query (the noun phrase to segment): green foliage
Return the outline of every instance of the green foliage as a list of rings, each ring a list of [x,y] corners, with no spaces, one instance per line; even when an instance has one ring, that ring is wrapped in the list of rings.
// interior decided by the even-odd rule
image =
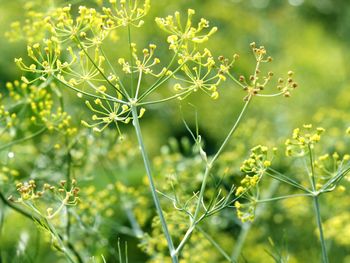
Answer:
[[[349,205],[347,194],[350,167],[347,81],[339,57],[342,44],[328,38],[315,21],[310,25],[304,11],[313,7],[310,3],[295,8],[281,2],[260,5],[255,1],[193,1],[194,11],[187,1],[151,1],[146,0],[74,1],[27,1],[21,8],[23,15],[18,21],[9,20],[5,35],[22,77],[7,75],[1,70],[0,123],[0,262],[292,262],[328,262],[328,258],[347,263],[349,252]],[[253,39],[265,42],[281,60],[275,62],[264,47],[256,44]],[[290,97],[298,86],[294,74],[288,67],[293,68],[302,87],[289,102],[274,97]],[[23,1],[5,4],[5,10],[20,6]],[[240,49],[244,55],[242,60],[232,49]],[[302,45],[295,42],[295,31],[301,39]],[[285,140],[291,129],[297,126],[289,139]],[[253,56],[248,57],[248,42]],[[325,94],[335,85],[331,96]],[[211,19],[200,18],[199,14]]]

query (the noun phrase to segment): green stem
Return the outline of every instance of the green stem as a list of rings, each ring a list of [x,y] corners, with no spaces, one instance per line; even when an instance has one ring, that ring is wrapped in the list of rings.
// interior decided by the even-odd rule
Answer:
[[[110,67],[110,68],[115,76],[117,77],[118,81],[119,84],[121,88],[127,99],[131,99],[130,98],[126,90],[124,85],[118,76],[118,75],[113,66],[111,62],[110,61],[102,48],[101,46],[100,48],[101,52],[104,57],[105,57],[107,62]],[[117,90],[116,88],[117,92],[119,92],[118,89]]]
[[[186,94],[190,92],[188,89],[187,91],[180,93],[177,94],[170,97],[158,100],[144,102],[138,103],[139,106],[152,105],[160,103],[162,103],[176,99],[180,98],[181,96]]]
[[[32,139],[41,134],[45,132],[48,129],[45,127],[36,132],[26,137],[20,138],[22,139],[15,140],[11,142],[0,147],[0,151],[10,147],[19,143],[24,142],[28,140]]]
[[[196,226],[203,218],[198,219],[199,212],[201,207],[202,201],[206,187],[208,178],[212,167],[214,163],[220,155],[224,149],[231,137],[238,127],[238,126],[242,119],[252,97],[248,97],[248,98],[236,121],[227,135],[219,149],[210,162],[206,164],[206,169],[204,173],[203,179],[200,191],[199,196],[194,215],[192,219],[191,224],[188,230],[180,243],[176,249],[175,253],[178,255],[181,251],[187,241],[190,237]]]
[[[193,219],[193,225],[198,217],[198,215],[200,210],[201,204],[204,194],[207,182],[208,177],[210,173],[211,167],[210,165],[207,165],[206,168],[203,179],[201,187],[197,204]]]
[[[203,197],[206,186],[208,176],[212,167],[214,163],[218,158],[228,143],[233,134],[236,130],[238,126],[242,119],[251,99],[251,97],[249,97],[239,115],[235,123],[234,124],[217,152],[211,160],[207,165],[202,184],[197,205],[194,216],[194,221],[196,221],[200,207],[201,202]]]
[[[66,160],[67,164],[66,177],[67,188],[70,189],[71,187],[71,175],[72,161],[72,157],[70,151],[70,149],[68,149],[67,152]],[[70,237],[71,223],[71,214],[70,207],[68,206],[66,206],[67,217],[66,226],[66,231],[67,239],[71,238]],[[68,140],[67,138],[66,143],[67,149],[68,147]]]
[[[65,81],[63,81],[59,78],[57,76],[53,75],[54,78],[61,83],[67,87],[75,91],[75,92],[83,94],[89,97],[97,99],[102,99],[100,100],[106,101],[117,102],[123,104],[127,104],[127,102],[120,100],[109,95],[105,93],[99,92],[105,96],[105,97],[100,96],[92,94],[88,92],[86,92],[75,87],[69,84]]]
[[[312,149],[311,148],[309,143],[308,147],[309,155],[311,170],[311,182],[312,188],[315,193],[316,190],[316,182],[314,170],[314,165]]]
[[[112,86],[118,92],[123,96],[126,97],[128,96],[122,91],[115,86],[104,73],[102,69],[100,69],[100,68],[91,57],[88,52],[83,45],[78,37],[75,37],[76,41],[78,42],[78,46],[82,49],[84,53],[88,58],[92,64],[97,70],[108,84]]]
[[[7,206],[20,214],[47,229],[43,222],[43,220],[37,216],[28,212],[7,199],[3,194],[4,193],[0,192],[0,200]],[[71,242],[67,241],[67,247],[70,249],[64,249],[64,253],[67,258],[73,263],[77,262],[70,256],[70,254],[69,250],[71,250],[74,255],[79,263],[83,263],[83,261],[80,255],[77,251],[74,246]],[[57,234],[57,236],[59,240],[63,246],[64,248],[64,244],[62,242],[62,237],[58,234],[48,225],[46,226],[49,226],[48,230],[53,234]],[[44,221],[48,222],[47,220]]]
[[[142,77],[142,73],[143,73],[142,69],[140,69],[139,74],[137,86],[135,95],[135,99],[137,99],[139,93]]]
[[[50,220],[46,220],[45,219],[46,227],[52,235],[56,238],[58,243],[60,246],[60,248],[68,260],[72,263],[76,263],[73,256],[72,257],[71,252],[69,248],[67,246],[67,249],[61,237],[57,232],[54,226],[53,227],[49,221]]]
[[[239,236],[235,245],[234,249],[233,249],[231,257],[234,262],[237,262],[242,251],[243,247],[251,228],[252,228],[252,224],[251,222],[247,222],[242,224],[242,228],[239,234]],[[280,183],[279,181],[272,181],[272,182],[269,187],[262,195],[264,199],[268,199],[272,197],[272,196],[277,190]],[[266,213],[266,203],[262,203],[264,204],[259,205],[256,210],[255,218],[259,218],[265,211]]]
[[[153,91],[163,83],[164,83],[163,79],[164,75],[156,81],[152,86],[141,95],[139,101],[140,101],[144,98],[149,94],[153,92]],[[179,50],[177,50],[171,60],[167,66],[165,71],[165,75],[166,75],[170,68],[173,64],[178,54]],[[170,74],[165,78],[167,80],[169,77],[174,75],[174,74],[177,70],[174,72],[173,72]],[[186,63],[182,63],[179,68],[180,68]],[[183,41],[181,40],[180,45],[180,47]]]
[[[250,102],[252,97],[250,95],[247,100],[236,121],[230,131],[226,137],[224,141],[215,155],[211,161],[212,165],[213,164],[222,152],[225,147],[235,131],[238,127]]]
[[[323,263],[327,263],[329,262],[328,259],[327,250],[324,237],[322,223],[320,211],[319,201],[319,197],[318,196],[314,196],[314,203],[316,219],[319,232],[320,236],[320,241],[322,249],[322,261]]]
[[[128,38],[129,48],[131,68],[130,86],[131,88],[131,96],[134,96],[133,77],[134,78],[133,72],[134,64],[132,51],[133,47],[132,49],[131,32],[130,26],[129,23],[127,27],[128,33]]]
[[[264,199],[256,200],[257,203],[264,203],[274,201],[284,200],[286,199],[298,197],[309,197],[313,195],[308,193],[307,193],[305,194],[296,194],[281,196],[275,197]]]
[[[169,232],[167,224],[162,211],[161,205],[159,200],[154,182],[150,164],[149,158],[146,151],[143,139],[139,122],[138,117],[137,109],[134,104],[131,108],[133,119],[133,123],[134,127],[137,137],[141,152],[145,167],[150,186],[150,188],[153,199],[160,221],[164,234],[166,238],[169,250],[171,257],[173,263],[178,263],[178,259],[176,254],[174,253],[175,251],[172,239]]]
[[[240,255],[249,232],[252,226],[252,223],[248,222],[242,224],[242,228],[240,232],[232,254],[231,258],[234,262],[237,261]]]
[[[138,100],[140,102],[144,99],[155,90],[162,85],[167,81],[179,71],[185,63],[182,63],[174,70],[168,75],[164,74],[167,76],[165,77],[163,76],[156,81],[149,89],[142,94]]]
[[[225,252],[221,246],[208,234],[200,227],[198,225],[197,228],[208,241],[221,253],[224,258],[230,262],[233,262],[229,255]]]

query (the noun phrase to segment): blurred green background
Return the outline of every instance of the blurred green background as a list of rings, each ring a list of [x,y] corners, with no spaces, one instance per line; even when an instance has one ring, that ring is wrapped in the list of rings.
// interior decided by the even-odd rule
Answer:
[[[155,16],[163,17],[177,10],[185,11],[189,8],[195,9],[197,17],[204,17],[209,20],[212,26],[216,26],[220,29],[212,38],[208,45],[215,56],[223,55],[230,56],[235,53],[241,54],[234,68],[236,75],[249,75],[255,69],[254,58],[248,45],[254,41],[259,45],[264,45],[274,60],[266,69],[273,71],[276,77],[285,76],[289,69],[295,72],[295,78],[299,85],[290,98],[256,98],[247,116],[251,137],[244,140],[245,150],[256,144],[278,145],[290,134],[292,129],[306,123],[319,123],[332,128],[332,112],[345,112],[349,110],[350,96],[350,55],[349,51],[350,37],[350,2],[345,0],[167,0],[153,0],[151,12],[146,19],[146,23],[142,30],[133,32],[133,37],[136,42],[145,46],[150,42],[155,43],[164,49],[160,59],[167,62],[168,56],[165,47],[166,35],[157,28],[153,20]],[[194,129],[194,110],[187,102],[194,105],[199,113],[199,128],[206,144],[206,150],[211,154],[217,148],[234,121],[243,104],[244,92],[228,81],[219,91],[220,97],[216,102],[201,94],[192,95],[187,101],[182,103],[184,114],[180,113],[179,102],[173,102],[165,106],[154,106],[149,109],[142,124],[144,129],[146,144],[153,157],[159,155],[161,147],[167,144],[170,137],[180,139],[188,134],[182,122],[184,117]],[[302,215],[307,212],[307,208],[299,210],[292,206],[293,217],[279,225],[273,219],[278,213],[278,208],[273,208],[261,221],[257,221],[247,242],[246,253],[246,262],[261,262],[258,255],[250,256],[255,250],[264,253],[267,236],[272,236],[277,240],[282,240],[285,234],[290,241],[288,245],[296,257],[293,262],[317,262],[319,248],[315,238],[311,237],[313,229],[309,227],[306,234],[301,230],[307,220],[312,221],[311,217]],[[26,56],[26,45],[23,41],[11,42],[4,36],[13,21],[23,21],[24,5],[26,1],[16,0],[10,1],[0,0],[0,88],[4,86],[6,82],[21,78],[21,73],[14,64],[14,58]],[[350,243],[342,246],[332,246],[331,262],[350,262]],[[134,167],[115,176],[117,180],[126,181],[125,177],[130,175],[132,183],[138,186],[143,167],[137,162]],[[107,46],[108,56],[116,58],[125,51],[125,34],[118,35],[119,40]],[[27,225],[16,215],[13,222],[5,228],[15,232],[8,244],[19,238],[21,228]],[[69,107],[68,111],[74,114],[81,105],[80,101],[73,100]],[[140,251],[136,250],[132,262],[144,262]],[[46,256],[47,246],[43,245],[41,252],[46,261],[39,262],[53,262]],[[37,2],[45,11],[49,1]],[[51,1],[57,6],[71,1]],[[87,1],[80,1],[75,5],[86,4],[95,5]],[[350,126],[350,119],[345,119],[343,126]],[[230,145],[235,148],[238,143],[234,138]],[[345,238],[350,239],[350,234],[344,231]],[[18,229],[13,231],[13,224],[18,224]],[[102,184],[109,179],[104,179],[96,184]],[[170,90],[170,84],[161,89]],[[270,91],[275,91],[275,87],[271,84]],[[107,178],[97,173],[96,177]],[[244,133],[245,126],[243,122],[242,128]],[[104,173],[102,168],[98,173]]]

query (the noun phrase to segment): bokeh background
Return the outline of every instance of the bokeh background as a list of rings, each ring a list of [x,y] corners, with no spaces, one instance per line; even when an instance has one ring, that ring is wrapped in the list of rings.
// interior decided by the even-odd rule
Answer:
[[[256,98],[246,117],[236,138],[232,139],[230,145],[232,149],[239,149],[243,153],[237,156],[237,163],[243,160],[247,154],[249,148],[257,144],[280,145],[291,133],[292,129],[306,123],[324,126],[333,136],[339,136],[339,129],[350,126],[350,119],[346,119],[350,101],[350,54],[349,50],[350,38],[350,3],[346,0],[166,0],[159,1],[153,0],[151,11],[142,30],[133,32],[134,41],[144,45],[150,42],[158,44],[161,50],[160,59],[166,61],[168,57],[165,41],[167,36],[157,28],[154,22],[154,16],[163,17],[177,10],[185,12],[189,8],[195,9],[197,17],[204,17],[220,29],[207,44],[215,56],[223,55],[228,56],[237,53],[241,56],[233,69],[238,74],[249,75],[255,69],[254,58],[249,45],[253,41],[265,47],[274,60],[266,66],[266,70],[272,70],[276,76],[285,76],[289,69],[294,71],[298,87],[290,98]],[[196,94],[181,104],[182,114],[178,102],[149,108],[142,124],[147,147],[150,151],[153,159],[160,155],[165,145],[175,144],[190,137],[183,123],[183,117],[194,129],[194,105],[198,113],[200,133],[204,139],[207,152],[212,154],[217,148],[237,116],[243,104],[244,92],[232,83],[228,82],[220,89],[220,99],[213,101],[203,94]],[[299,205],[298,200],[291,200],[280,205],[264,207],[262,215],[251,227],[244,246],[242,262],[274,262],[265,251],[270,249],[268,237],[280,244],[286,242],[290,255],[290,262],[319,262],[319,247],[312,215],[309,211],[311,206],[305,202]],[[0,88],[4,87],[6,82],[20,79],[21,73],[14,63],[14,58],[26,55],[26,42],[20,40],[12,41],[5,37],[13,21],[24,21],[26,1],[16,0],[10,1],[0,0]],[[0,248],[3,254],[13,252],[23,236],[23,231],[27,231],[32,243],[27,244],[29,261],[20,258],[15,262],[58,262],[62,260],[59,255],[53,256],[48,243],[41,240],[41,234],[34,231],[32,223],[15,214],[11,214],[4,220],[0,240]],[[347,204],[350,197],[346,196],[338,201],[336,197],[327,201],[324,213],[325,221],[330,220],[337,214],[342,214],[343,226],[330,221],[326,227],[324,232],[332,233],[329,240],[331,262],[350,262],[350,212]],[[137,155],[127,169],[122,167],[111,158],[108,169],[96,166],[93,172],[89,172],[86,176],[90,178],[86,185],[95,185],[96,189],[102,189],[108,182],[119,181],[138,187],[142,186],[143,167]],[[139,249],[135,238],[130,238],[117,230],[109,232],[106,226],[105,233],[106,243],[115,244],[118,237],[128,241],[129,246],[130,262],[145,262],[151,258]],[[229,250],[239,232],[237,226],[229,222],[232,210],[223,221],[211,222],[215,225],[224,224],[216,236]],[[106,49],[110,59],[126,52],[125,35],[121,32],[116,35],[116,41],[109,43]],[[38,1],[33,1],[36,8],[43,10],[65,4],[72,1]],[[81,101],[70,98],[66,93],[69,100],[68,111],[74,116],[81,116]],[[127,219],[121,209],[112,217],[122,224]],[[87,1],[75,1],[74,7],[83,4],[94,6],[94,3]],[[201,262],[225,262],[209,257]],[[170,90],[171,82],[158,91]],[[111,256],[107,262],[119,262]],[[33,255],[35,246],[39,247],[34,259]],[[103,153],[96,153],[97,158],[103,158]],[[109,254],[104,249],[100,248],[99,252]],[[128,127],[123,127],[123,132],[128,133]],[[271,84],[270,91],[275,91],[275,87]],[[335,139],[329,143],[338,144]],[[132,142],[134,137],[130,135]]]

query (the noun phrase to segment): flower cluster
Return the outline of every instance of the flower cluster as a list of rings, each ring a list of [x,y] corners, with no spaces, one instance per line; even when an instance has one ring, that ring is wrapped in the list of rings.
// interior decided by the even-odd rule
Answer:
[[[44,39],[44,45],[37,43],[28,46],[27,49],[28,56],[33,62],[32,64],[28,65],[24,63],[22,58],[16,58],[15,61],[17,65],[22,71],[30,73],[35,73],[39,75],[39,77],[31,81],[29,81],[24,77],[21,79],[28,84],[35,82],[37,80],[45,81],[49,77],[56,74],[60,73],[63,69],[67,68],[73,64],[76,60],[72,50],[69,50],[72,55],[72,58],[70,62],[61,62],[60,58],[61,56],[61,45],[56,37],[52,37],[49,39]]]
[[[282,78],[279,78],[278,81],[278,87],[277,85],[278,90],[280,90],[284,97],[290,97],[291,95],[291,91],[298,87],[298,85],[293,79],[294,72],[290,71],[288,73],[288,77],[286,80]]]
[[[135,43],[131,43],[131,50],[135,65],[132,66],[127,60],[123,58],[118,58],[118,62],[122,67],[123,72],[127,74],[136,73],[140,73],[149,74],[156,77],[159,77],[165,73],[165,69],[158,73],[154,73],[153,71],[153,67],[159,64],[160,62],[159,58],[155,57],[154,56],[156,45],[152,44],[150,44],[148,48],[144,48],[142,51],[143,57],[141,58],[138,56],[137,51],[136,45]]]
[[[61,70],[58,76],[59,80],[69,84],[73,86],[77,86],[81,84],[86,84],[93,89],[96,93],[101,93],[101,90],[96,89],[92,81],[100,81],[99,76],[100,72],[99,70],[102,66],[105,60],[105,58],[99,54],[98,49],[95,49],[93,55],[91,55],[85,51],[79,51],[77,55],[73,53],[72,48],[68,48],[70,54],[72,58],[71,61],[73,63],[69,63],[67,67]]]
[[[156,22],[159,27],[166,32],[170,34],[168,38],[169,48],[172,50],[176,51],[190,48],[187,46],[191,43],[198,44],[208,41],[209,37],[217,31],[217,27],[214,27],[209,30],[209,32],[205,32],[203,31],[209,28],[209,23],[206,19],[202,18],[197,25],[197,27],[193,26],[193,22],[192,20],[195,13],[194,9],[188,9],[187,16],[187,22],[183,25],[181,20],[181,16],[179,12],[175,12],[174,16],[170,15],[165,18],[156,18]]]
[[[107,27],[104,26],[106,18],[98,12],[93,8],[88,8],[84,6],[79,7],[78,15],[74,18],[71,14],[71,5],[65,7],[57,9],[44,19],[46,22],[50,32],[53,35],[59,39],[60,43],[75,41],[79,41],[84,48],[97,47],[101,46],[104,39],[109,35],[110,31]]]
[[[28,85],[28,84],[24,82],[14,81],[13,83],[9,82],[6,85],[10,98],[17,102],[17,105],[29,105],[30,111],[27,112],[28,117],[35,126],[44,127],[51,131],[55,130],[68,135],[74,135],[78,130],[72,125],[71,120],[71,116],[63,110],[60,106],[56,106],[54,100],[52,93],[49,89],[55,89],[55,86],[52,84],[47,84],[49,87],[37,86],[33,84]]]
[[[251,149],[251,153],[248,159],[244,161],[241,167],[241,171],[250,176],[256,176],[260,177],[263,175],[267,168],[271,166],[271,158],[268,157],[268,155],[269,147],[259,145]],[[276,148],[273,148],[274,153],[276,150]]]
[[[174,86],[175,91],[181,94],[180,98],[183,99],[185,98],[193,92],[196,92],[200,90],[208,94],[211,98],[216,99],[220,96],[217,90],[221,82],[227,80],[222,71],[223,70],[218,70],[216,63],[211,53],[208,49],[205,49],[203,53],[197,52],[190,58],[180,58],[178,62],[180,65],[180,69],[182,74],[174,74],[174,78],[180,82],[176,83]]]
[[[253,96],[271,97],[274,96],[282,95],[286,97],[290,97],[292,88],[293,90],[298,86],[296,82],[293,81],[292,77],[294,73],[291,71],[288,72],[288,79],[284,81],[283,77],[278,79],[278,84],[277,88],[280,92],[273,94],[259,94],[266,88],[268,84],[271,80],[274,75],[274,72],[268,72],[266,76],[261,76],[261,63],[267,63],[272,61],[272,57],[267,56],[267,52],[264,46],[257,47],[255,42],[250,44],[252,49],[254,56],[256,60],[256,67],[254,72],[250,75],[248,79],[241,75],[238,80],[243,88],[248,93],[244,100],[247,100]]]
[[[76,205],[79,201],[78,195],[79,189],[76,185],[77,183],[75,179],[68,183],[65,179],[61,181],[58,186],[55,186],[45,183],[39,191],[37,185],[34,180],[30,180],[29,182],[19,183],[16,185],[17,191],[20,196],[19,198],[9,197],[9,200],[22,204],[37,214],[44,217],[48,219],[52,219],[60,213],[64,207],[71,205]],[[46,212],[42,212],[35,203],[41,198],[45,197],[45,195],[50,195],[50,197],[55,199],[59,204],[56,209],[49,207],[46,210]]]
[[[104,13],[108,18],[106,22],[106,26],[111,29],[119,27],[124,26],[124,27],[130,25],[137,27],[143,26],[144,22],[142,19],[149,12],[150,8],[150,0],[144,0],[143,6],[139,6],[138,0],[133,2],[124,0],[109,0],[111,7],[104,7],[103,10]],[[118,3],[116,3],[119,2],[119,6]]]
[[[342,156],[340,156],[338,152],[334,152],[333,154],[328,154],[328,153],[318,157],[318,159],[314,161],[315,167],[315,168],[319,169],[326,175],[332,175],[338,170],[340,166],[345,165],[350,159],[350,155],[346,154]]]
[[[114,123],[118,130],[119,134],[121,134],[118,124],[119,122],[127,124],[132,120],[131,111],[130,107],[126,105],[121,105],[115,102],[112,103],[108,101],[103,101],[99,99],[95,99],[93,105],[92,105],[90,101],[86,101],[87,106],[94,114],[91,119],[96,123],[90,124],[85,121],[81,121],[83,125],[90,128],[97,132],[102,132],[106,128],[112,123]],[[138,118],[140,118],[145,114],[145,109],[141,108],[139,113]],[[102,128],[98,127],[103,124]]]
[[[243,203],[239,201],[235,201],[234,205],[236,209],[238,218],[242,220],[242,222],[253,221],[258,198],[259,198],[259,191],[258,186],[259,182],[266,171],[271,165],[272,160],[268,155],[269,150],[268,147],[259,145],[253,148],[250,155],[248,159],[244,161],[241,167],[241,171],[245,173],[245,177],[241,180],[240,185],[235,191],[235,195],[242,198],[248,201]],[[274,147],[273,152],[277,151]]]
[[[314,148],[314,145],[320,141],[322,133],[324,133],[325,129],[320,127],[317,128],[313,130],[311,123],[306,125],[305,126],[304,124],[302,129],[298,128],[294,129],[293,132],[292,137],[291,139],[287,139],[285,143],[286,147],[286,155],[289,156],[304,156],[305,154],[309,152],[309,150]]]

